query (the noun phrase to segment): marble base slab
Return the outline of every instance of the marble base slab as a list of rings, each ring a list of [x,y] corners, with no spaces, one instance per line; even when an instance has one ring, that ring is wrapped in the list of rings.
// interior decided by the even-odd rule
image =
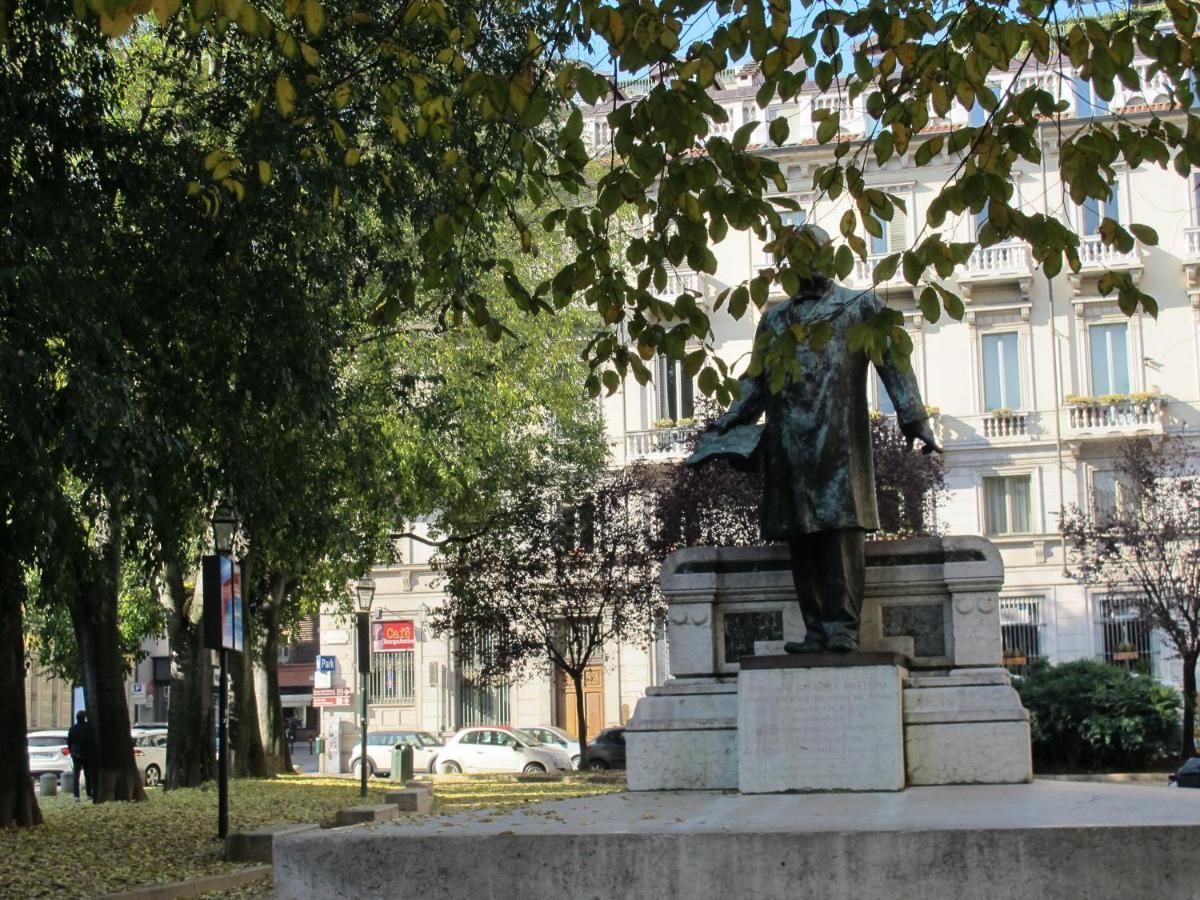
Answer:
[[[795,791],[898,791],[905,787],[902,686],[907,671],[901,667],[902,658],[890,653],[806,654],[746,658],[742,660],[737,693],[738,736],[738,789],[743,793],[771,793]]]

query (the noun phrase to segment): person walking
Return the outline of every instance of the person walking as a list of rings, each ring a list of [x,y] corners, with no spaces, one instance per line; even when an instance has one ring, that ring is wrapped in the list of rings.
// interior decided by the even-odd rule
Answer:
[[[73,781],[73,793],[76,801],[80,800],[80,777],[82,772],[86,781],[86,794],[89,799],[94,799],[94,786],[92,777],[94,758],[94,743],[92,730],[85,711],[81,710],[76,713],[76,720],[69,730],[67,737],[67,746],[71,756],[74,776]]]

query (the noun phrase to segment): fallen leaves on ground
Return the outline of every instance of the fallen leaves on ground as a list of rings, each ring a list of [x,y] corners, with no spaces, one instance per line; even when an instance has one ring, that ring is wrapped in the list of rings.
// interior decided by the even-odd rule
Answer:
[[[224,873],[247,865],[224,862],[217,834],[217,790],[214,782],[199,788],[149,792],[145,803],[76,804],[70,797],[41,798],[45,824],[34,829],[0,829],[0,894],[25,898],[78,898]],[[230,783],[230,831],[244,831],[276,823],[313,822],[332,826],[338,810],[357,803],[384,803],[384,792],[400,786],[373,780],[365,802],[359,798],[357,780],[286,775],[274,780],[235,780]],[[510,783],[479,779],[438,781],[435,785],[435,813],[511,809],[536,801],[597,795],[624,789],[618,780],[577,780],[547,783]],[[253,900],[272,896],[270,879],[236,889],[204,896]]]

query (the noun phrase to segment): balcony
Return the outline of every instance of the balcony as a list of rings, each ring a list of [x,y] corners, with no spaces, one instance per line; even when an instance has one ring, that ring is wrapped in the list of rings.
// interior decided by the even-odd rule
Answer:
[[[697,428],[692,425],[657,428],[649,430],[625,432],[625,461],[665,461],[682,459],[691,452]]]
[[[1162,434],[1164,430],[1167,401],[1158,395],[1130,395],[1130,397],[1089,399],[1085,398],[1068,398],[1065,436],[1073,440],[1092,438],[1099,438]]]
[[[1011,241],[987,247],[977,247],[957,275],[959,285],[965,297],[970,299],[973,286],[989,284],[1018,284],[1023,296],[1027,295],[1032,278],[1033,262],[1029,245],[1023,241]]]
[[[1036,413],[1013,410],[997,410],[979,415],[953,417],[945,419],[943,424],[945,440],[949,447],[962,447],[980,445],[1031,442],[1037,439],[1039,432]]]
[[[865,261],[856,258],[854,267],[848,279],[848,287],[860,290],[872,287],[874,269],[881,261],[891,254],[870,254]],[[902,274],[902,270],[899,266],[892,278],[875,286],[878,289],[902,289],[910,291],[914,290],[914,286],[909,285]]]

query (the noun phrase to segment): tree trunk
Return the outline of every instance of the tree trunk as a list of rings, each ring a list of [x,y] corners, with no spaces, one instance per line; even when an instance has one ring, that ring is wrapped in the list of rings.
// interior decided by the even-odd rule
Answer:
[[[233,689],[233,710],[237,713],[231,741],[232,758],[231,773],[236,777],[268,778],[272,775],[264,749],[259,726],[259,712],[254,680],[253,648],[255,644],[254,633],[254,617],[248,613],[243,616],[245,649],[242,653],[228,652],[229,671]],[[243,577],[243,586],[248,583]]]
[[[278,631],[279,611],[286,589],[287,580],[284,576],[277,574],[271,578],[269,594],[261,605],[261,621],[263,634],[261,664],[265,679],[265,694],[260,697],[260,712],[265,725],[263,732],[264,749],[270,765],[274,772],[292,773],[292,764],[279,687],[278,661],[279,649]]]
[[[76,640],[87,710],[98,758],[92,765],[97,783],[92,790],[95,803],[111,800],[146,800],[142,782],[134,759],[125,681],[125,666],[118,624],[118,601],[121,573],[121,520],[119,505],[110,497],[109,510],[109,537],[97,560],[87,547],[75,547],[80,577],[72,597],[71,614]]]
[[[1195,755],[1195,723],[1197,682],[1196,667],[1200,654],[1193,653],[1183,656],[1183,727],[1181,749],[1181,758],[1185,760]]]
[[[585,707],[584,686],[584,675],[586,666],[577,670],[568,672],[575,687],[576,703],[577,726],[580,760],[580,770],[588,769],[588,739]]]
[[[42,816],[34,792],[30,773],[26,738],[25,675],[22,614],[25,586],[22,568],[13,555],[9,554],[7,528],[0,517],[0,722],[6,723],[0,730],[0,829],[12,826],[25,827],[42,824]]]
[[[197,607],[203,607],[186,588],[181,567],[173,563],[166,568],[165,579],[169,599],[168,620],[169,640],[172,657],[172,677],[168,716],[167,775],[166,788],[194,787],[215,777],[215,715],[212,702],[212,669],[211,652],[203,647],[202,622]]]

